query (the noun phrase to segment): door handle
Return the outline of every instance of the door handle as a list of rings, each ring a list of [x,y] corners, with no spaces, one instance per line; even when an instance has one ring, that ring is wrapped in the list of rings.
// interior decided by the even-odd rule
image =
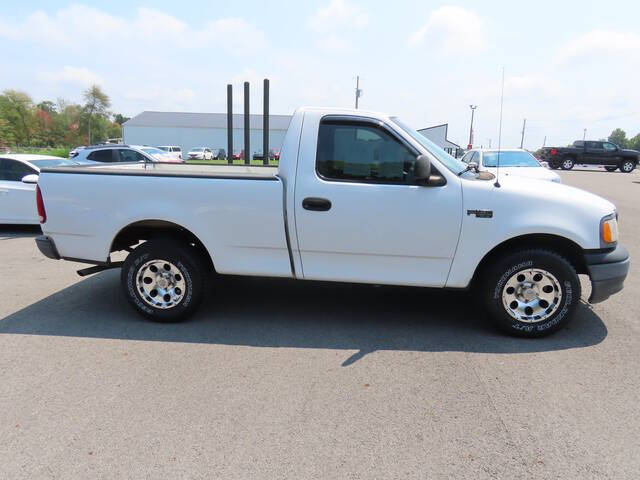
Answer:
[[[302,205],[304,209],[312,211],[326,211],[330,210],[332,205],[330,200],[323,198],[312,197],[308,197],[303,200]]]

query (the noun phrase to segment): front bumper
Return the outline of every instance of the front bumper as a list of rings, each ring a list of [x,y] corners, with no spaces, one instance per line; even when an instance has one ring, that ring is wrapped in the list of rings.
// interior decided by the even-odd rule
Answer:
[[[607,299],[612,295],[622,290],[624,282],[629,270],[630,262],[629,255],[627,249],[619,244],[614,250],[604,253],[587,253],[584,255],[586,265],[592,285],[592,291],[589,299],[589,303],[593,304],[601,302]]]
[[[58,260],[61,259],[56,247],[55,243],[52,238],[45,235],[39,235],[35,240],[38,248],[42,254],[49,258]]]

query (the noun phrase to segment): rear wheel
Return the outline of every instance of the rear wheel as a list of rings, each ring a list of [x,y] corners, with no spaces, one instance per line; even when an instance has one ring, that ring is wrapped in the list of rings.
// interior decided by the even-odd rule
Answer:
[[[618,167],[614,166],[606,166],[604,167],[606,171],[611,172],[615,171]]]
[[[149,240],[132,251],[125,260],[121,273],[121,282],[127,299],[141,314],[152,320],[160,322],[174,322],[183,320],[192,314],[202,300],[205,280],[203,260],[197,251],[188,245],[172,239]]]
[[[621,172],[627,173],[631,173],[634,169],[637,163],[631,160],[625,160],[620,164],[619,168]]]
[[[498,260],[487,268],[481,282],[481,294],[485,308],[493,322],[504,331],[513,335],[525,337],[539,337],[548,335],[564,327],[573,315],[581,294],[580,282],[574,268],[564,257],[546,250],[533,249],[513,253]]]
[[[561,167],[564,170],[569,170],[573,168],[575,164],[574,159],[570,157],[567,157],[562,160]]]

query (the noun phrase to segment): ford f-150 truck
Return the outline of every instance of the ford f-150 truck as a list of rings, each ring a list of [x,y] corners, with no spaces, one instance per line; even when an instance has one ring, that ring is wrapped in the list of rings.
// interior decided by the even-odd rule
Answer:
[[[561,168],[565,170],[571,170],[575,164],[594,165],[603,165],[607,171],[612,172],[618,169],[622,172],[627,173],[632,172],[638,163],[640,152],[626,149],[622,149],[613,143],[604,141],[586,141],[578,140],[573,143],[573,146],[565,147],[551,147],[543,148],[541,154],[541,160],[547,161],[550,167],[554,169]]]
[[[45,256],[97,264],[90,272],[120,265],[110,260],[112,251],[129,251],[121,267],[121,280],[125,295],[138,312],[156,321],[177,321],[192,313],[206,293],[207,273],[286,277],[298,279],[400,285],[473,290],[497,325],[518,336],[544,336],[566,325],[582,296],[578,274],[589,275],[592,287],[589,301],[600,302],[622,289],[629,266],[629,254],[618,242],[617,212],[613,204],[597,196],[562,184],[512,177],[496,178],[489,172],[480,172],[452,157],[397,118],[378,113],[344,109],[304,108],[295,111],[283,142],[279,167],[177,165],[173,164],[120,164],[44,169],[39,178],[36,197],[44,235],[35,240]]]

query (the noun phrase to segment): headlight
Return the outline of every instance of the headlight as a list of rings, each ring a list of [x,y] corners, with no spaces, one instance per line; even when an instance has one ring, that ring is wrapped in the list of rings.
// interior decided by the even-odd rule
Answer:
[[[601,220],[600,231],[601,247],[608,247],[616,244],[618,240],[618,229],[617,216],[615,213],[605,217]]]

